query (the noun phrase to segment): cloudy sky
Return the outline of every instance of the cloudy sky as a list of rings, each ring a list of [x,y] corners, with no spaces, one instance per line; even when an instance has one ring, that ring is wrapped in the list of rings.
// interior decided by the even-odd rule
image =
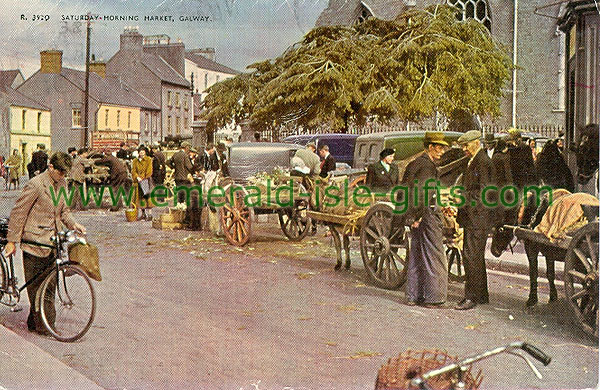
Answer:
[[[76,20],[89,12],[103,18],[92,23],[92,53],[99,59],[107,60],[118,50],[120,34],[125,26],[139,26],[140,33],[144,35],[166,34],[173,39],[181,38],[187,48],[212,47],[216,49],[217,61],[240,71],[253,62],[278,56],[285,49],[302,38],[313,26],[320,12],[327,6],[328,0],[78,0],[2,0],[2,11],[0,15],[0,36],[5,37],[0,44],[0,69],[21,68],[26,78],[39,68],[39,51],[53,48],[63,50],[63,60],[65,64],[82,69],[85,55],[85,22]],[[138,21],[110,21],[106,16],[125,16],[138,17]],[[146,16],[171,16],[174,21],[143,21]],[[179,21],[180,17],[202,16],[201,21]],[[33,20],[37,14],[46,20]]]

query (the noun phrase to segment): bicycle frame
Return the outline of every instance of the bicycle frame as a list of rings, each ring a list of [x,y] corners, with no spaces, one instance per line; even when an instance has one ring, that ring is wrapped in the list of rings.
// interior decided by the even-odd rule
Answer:
[[[60,235],[67,235],[63,232],[58,232],[52,237],[53,245],[45,244],[26,240],[22,240],[21,243],[28,244],[50,249],[54,251],[54,261],[38,273],[32,278],[20,287],[17,286],[17,280],[14,269],[14,260],[12,255],[7,259],[2,252],[6,243],[5,239],[0,242],[0,260],[3,264],[4,269],[7,271],[7,285],[1,287],[0,292],[9,295],[12,299],[8,302],[0,301],[4,305],[12,307],[16,306],[20,300],[20,293],[25,289],[44,275],[48,274],[50,269],[54,268],[56,272],[57,283],[59,281],[59,266],[69,261],[62,259],[64,241]],[[70,298],[64,282],[66,296]],[[62,300],[62,294],[57,290],[59,298]],[[57,284],[57,288],[60,288],[60,283]]]

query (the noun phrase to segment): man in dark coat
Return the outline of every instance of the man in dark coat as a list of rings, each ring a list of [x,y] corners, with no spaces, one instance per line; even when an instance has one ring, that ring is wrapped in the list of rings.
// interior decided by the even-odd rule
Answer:
[[[408,305],[422,304],[426,307],[433,307],[441,305],[446,301],[448,280],[447,273],[447,261],[443,246],[442,215],[436,200],[437,195],[435,189],[437,185],[438,173],[435,162],[440,159],[445,150],[449,146],[441,132],[426,132],[424,140],[425,152],[407,165],[402,182],[409,190],[409,206],[405,215],[405,223],[411,226],[411,244],[407,267],[406,297]],[[414,191],[416,185],[419,191],[419,197],[414,200]]]
[[[181,143],[181,149],[172,156],[166,164],[174,170],[174,178],[176,187],[186,187],[190,185],[189,175],[191,175],[193,171],[193,165],[190,159],[189,154],[191,146],[189,142],[185,141]],[[177,203],[185,203],[186,194],[184,191],[177,191]]]
[[[573,176],[563,157],[559,148],[555,140],[549,140],[544,146],[535,163],[538,174],[544,184],[556,189],[562,188],[574,193],[575,188]]]
[[[120,145],[120,149],[117,151],[116,156],[117,158],[127,160],[131,159],[131,156],[129,151],[127,150],[125,142],[121,142]]]
[[[481,194],[483,189],[492,183],[492,166],[491,161],[486,152],[481,146],[481,133],[475,129],[467,132],[460,137],[458,141],[470,160],[462,179],[463,194],[465,202],[458,210],[457,222],[464,228],[463,256],[465,269],[465,292],[464,299],[454,307],[458,310],[466,310],[474,308],[478,304],[485,304],[489,302],[485,257],[485,249],[488,233],[491,227],[491,222],[489,216],[489,209],[482,203]]]
[[[195,159],[197,160],[195,163],[200,170],[205,172],[210,171],[217,171],[219,168],[219,162],[216,153],[216,149],[214,144],[210,143],[206,146],[204,151]]]
[[[319,154],[322,159],[320,167],[321,169],[320,175],[322,178],[326,178],[330,172],[336,170],[336,162],[334,157],[330,154],[328,145],[322,145],[319,149]]]
[[[510,129],[507,141],[509,148],[510,164],[513,182],[521,194],[525,185],[538,185],[539,183],[531,149],[530,146],[523,142],[520,131],[516,129]]]
[[[45,151],[45,144],[37,144],[38,150],[32,154],[32,158],[31,162],[32,166],[33,176],[35,176],[45,171],[47,167],[48,157],[47,153]]]
[[[113,192],[114,196],[117,196],[119,189],[123,189],[127,197],[131,186],[131,182],[128,176],[128,172],[127,167],[123,161],[109,153],[106,152],[102,158],[96,161],[96,165],[109,166],[109,182]],[[122,206],[122,198],[119,198],[118,202],[110,207],[110,211],[118,211]]]
[[[390,148],[384,148],[380,154],[380,161],[369,165],[366,177],[366,184],[372,191],[383,192],[387,192],[399,183],[399,173],[397,165],[393,163],[395,151]]]
[[[502,206],[499,200],[499,193],[502,188],[506,186],[512,185],[513,181],[510,165],[510,157],[508,153],[508,147],[505,141],[501,139],[497,141],[494,155],[491,159],[492,167],[492,184],[498,187],[498,192],[490,192],[491,197],[490,202],[498,202],[498,207],[490,210],[493,218],[493,225],[497,226],[501,224],[505,221],[505,214],[509,209]],[[512,204],[514,194],[511,190],[505,193],[505,203]]]

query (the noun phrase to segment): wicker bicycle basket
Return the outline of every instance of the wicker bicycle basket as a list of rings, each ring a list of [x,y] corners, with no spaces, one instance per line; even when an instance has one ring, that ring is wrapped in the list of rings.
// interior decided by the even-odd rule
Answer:
[[[411,380],[429,371],[454,362],[457,359],[440,350],[426,350],[418,351],[408,350],[395,357],[389,359],[387,363],[380,368],[376,382],[375,390],[394,390],[415,389],[409,385]],[[455,378],[453,372],[430,379],[427,383],[432,389],[441,390],[450,389]],[[471,366],[464,375],[465,389],[472,390],[479,389],[482,377],[480,370],[475,377],[471,372]]]

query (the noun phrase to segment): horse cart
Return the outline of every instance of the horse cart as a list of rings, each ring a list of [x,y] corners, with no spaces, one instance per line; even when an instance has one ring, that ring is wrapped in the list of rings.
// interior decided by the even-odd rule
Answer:
[[[280,226],[284,235],[291,241],[300,241],[309,233],[310,221],[306,215],[308,206],[307,191],[300,177],[290,176],[284,169],[290,166],[290,161],[296,150],[303,147],[298,145],[279,143],[238,143],[230,146],[228,153],[228,166],[231,177],[220,180],[220,187],[225,195],[218,210],[221,228],[227,242],[233,245],[242,246],[248,242],[252,234],[252,227],[254,216],[264,214],[277,214]]]
[[[598,272],[599,236],[599,223],[597,217],[590,222],[569,233],[563,238],[550,240],[545,235],[527,227],[506,225],[502,228],[512,231],[515,236],[527,243],[535,243],[552,263],[556,259],[564,259],[565,263],[563,278],[568,305],[575,320],[586,334],[598,339],[598,326],[599,276]],[[557,299],[555,298],[551,290],[551,300]],[[548,252],[554,253],[549,259]],[[537,270],[535,270],[535,279],[537,279]],[[537,249],[534,254],[537,258]],[[551,280],[551,286],[553,286],[553,280]],[[535,283],[532,276],[533,285]]]

